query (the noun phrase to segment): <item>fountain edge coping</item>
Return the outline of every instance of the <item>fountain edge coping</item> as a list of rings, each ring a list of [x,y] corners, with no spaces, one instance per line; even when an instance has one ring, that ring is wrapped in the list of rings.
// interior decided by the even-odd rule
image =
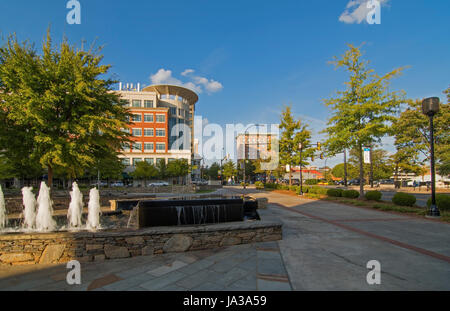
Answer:
[[[58,238],[70,237],[71,238],[97,238],[142,236],[147,235],[170,234],[201,233],[221,231],[240,230],[262,229],[276,227],[282,228],[282,224],[279,222],[262,220],[264,221],[240,222],[236,222],[213,224],[191,226],[155,227],[133,230],[129,230],[99,231],[95,232],[85,231],[74,232],[66,231],[57,232],[39,233],[35,232],[31,233],[8,233],[0,236],[0,241],[9,240],[34,240]]]

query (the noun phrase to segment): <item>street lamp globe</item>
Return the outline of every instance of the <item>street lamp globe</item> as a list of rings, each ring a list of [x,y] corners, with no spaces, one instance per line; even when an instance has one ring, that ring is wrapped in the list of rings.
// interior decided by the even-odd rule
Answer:
[[[439,112],[439,107],[440,99],[437,97],[429,97],[431,98],[427,98],[422,101],[422,110],[423,114],[424,114],[431,117],[432,116],[433,116]]]

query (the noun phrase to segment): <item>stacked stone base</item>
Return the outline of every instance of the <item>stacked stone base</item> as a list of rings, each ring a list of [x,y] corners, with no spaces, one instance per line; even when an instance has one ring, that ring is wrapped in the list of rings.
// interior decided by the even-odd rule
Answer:
[[[121,258],[176,252],[183,252],[250,243],[282,240],[281,224],[270,222],[261,221],[259,222],[240,222],[200,226],[151,228],[133,231],[87,232],[66,232],[42,234],[12,234],[0,236],[0,265],[17,265],[65,263],[75,259],[81,262],[98,261]]]

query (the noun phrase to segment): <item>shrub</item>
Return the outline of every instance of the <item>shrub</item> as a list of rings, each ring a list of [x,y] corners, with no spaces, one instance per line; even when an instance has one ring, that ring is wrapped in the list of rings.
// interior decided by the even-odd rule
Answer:
[[[382,196],[382,193],[379,191],[369,191],[365,194],[365,198],[368,200],[376,201],[380,201]]]
[[[450,195],[440,194],[436,194],[436,204],[439,210],[446,211],[450,210]],[[431,205],[431,198],[430,198],[427,203],[427,206],[430,207]]]
[[[326,195],[328,190],[329,189],[317,186],[314,186],[308,189],[308,193],[315,194]]]
[[[289,190],[292,191],[297,192],[297,190],[298,186],[292,185],[293,186],[289,186]]]
[[[342,192],[342,196],[348,198],[352,198],[354,199],[359,197],[360,195],[359,191],[353,190],[345,190]]]
[[[250,185],[247,183],[245,183],[246,188],[248,186]],[[244,186],[244,182],[241,182],[241,186]]]
[[[327,195],[333,197],[342,197],[343,190],[341,189],[328,189],[327,191]]]
[[[277,186],[279,185],[272,183],[266,183],[264,186],[265,188],[270,189],[277,189]]]
[[[397,205],[404,206],[410,206],[412,207],[416,202],[416,197],[413,195],[407,193],[397,192],[392,199],[392,202]]]
[[[256,189],[264,189],[264,184],[262,182],[258,181],[256,182],[255,183]]]
[[[305,179],[305,184],[308,185],[316,185],[320,182],[319,181],[318,179],[307,179],[306,181]]]

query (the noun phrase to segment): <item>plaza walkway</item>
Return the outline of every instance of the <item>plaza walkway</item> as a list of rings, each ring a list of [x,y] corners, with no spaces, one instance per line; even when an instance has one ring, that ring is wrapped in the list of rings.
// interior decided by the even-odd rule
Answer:
[[[283,222],[283,240],[278,242],[261,243],[179,254],[167,254],[118,260],[109,260],[99,263],[82,263],[82,285],[68,286],[65,280],[67,271],[64,265],[21,267],[0,267],[0,290],[9,290],[198,290],[216,291],[221,290],[426,290],[450,290],[450,225],[446,223],[337,204],[325,201],[312,201],[289,195],[247,189],[244,193],[259,197],[267,197],[269,201],[268,209],[259,210],[263,219]],[[368,285],[366,279],[369,270],[366,266],[372,259],[381,263],[381,285]],[[242,189],[230,187],[221,192],[243,193]]]

